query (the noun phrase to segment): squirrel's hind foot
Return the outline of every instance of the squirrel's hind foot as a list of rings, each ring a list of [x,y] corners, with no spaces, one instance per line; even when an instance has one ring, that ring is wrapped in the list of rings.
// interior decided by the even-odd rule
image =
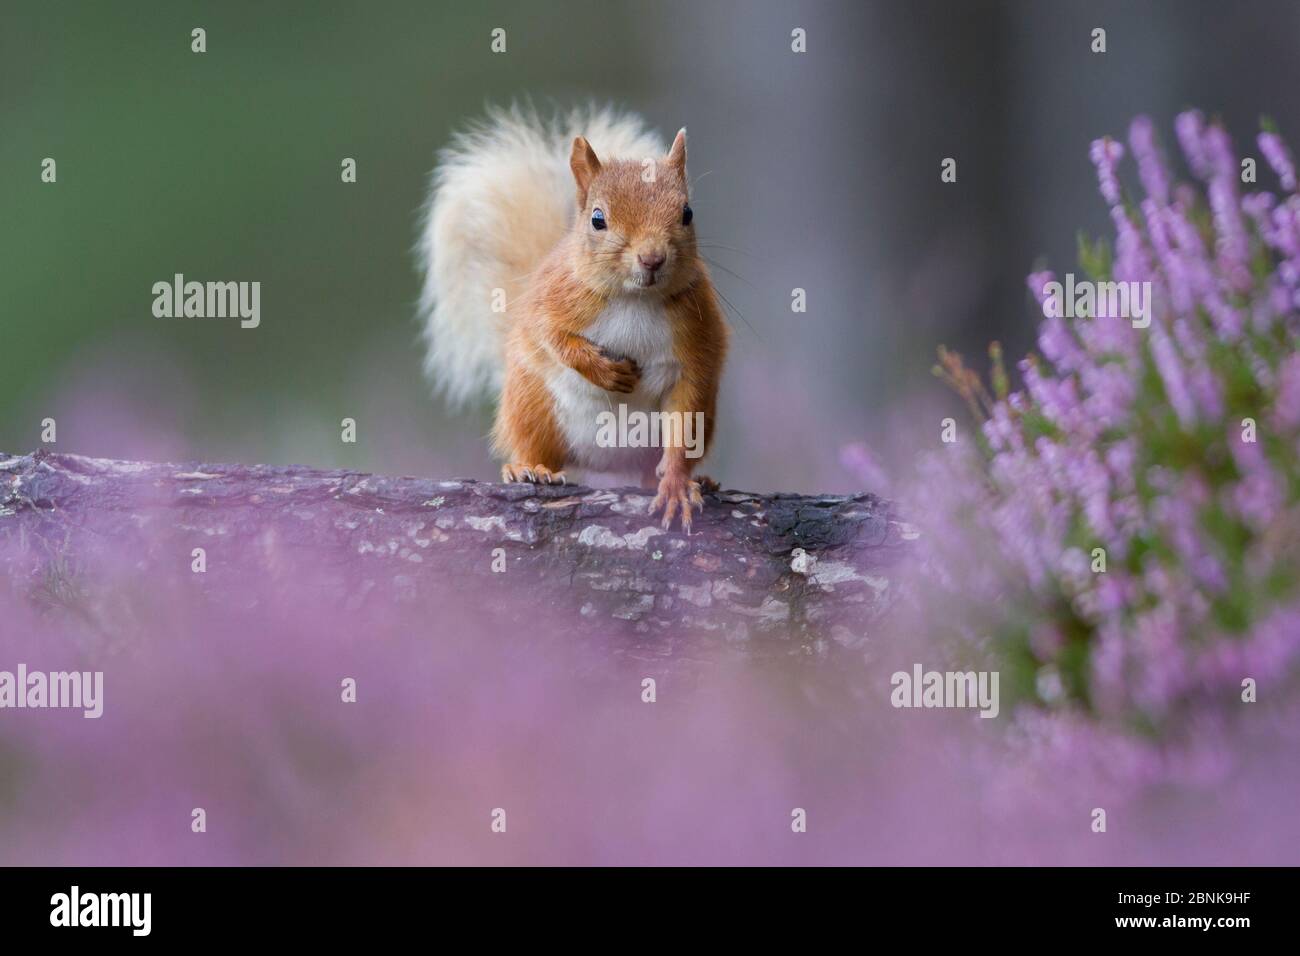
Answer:
[[[654,514],[663,509],[664,515],[661,526],[665,529],[670,529],[675,515],[680,514],[682,531],[689,536],[692,525],[692,509],[703,510],[704,505],[700,482],[679,474],[665,476],[660,482],[657,494],[650,506],[650,513]]]

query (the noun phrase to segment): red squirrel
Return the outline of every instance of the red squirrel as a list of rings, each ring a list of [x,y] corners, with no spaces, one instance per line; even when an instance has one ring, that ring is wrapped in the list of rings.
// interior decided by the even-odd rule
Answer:
[[[434,173],[419,254],[427,273],[421,303],[428,349],[426,367],[438,389],[456,405],[485,394],[498,398],[492,441],[504,482],[565,482],[567,467],[638,475],[645,487],[658,487],[650,512],[662,510],[665,529],[679,513],[683,530],[690,532],[692,508],[703,508],[702,492],[717,485],[691,473],[712,439],[718,387],[729,336],[712,282],[697,249],[686,164],[686,130],[680,130],[667,151],[638,118],[606,110],[580,111],[546,125],[531,110],[490,110],[487,120],[454,138]],[[680,429],[665,429],[658,447],[620,447],[598,439],[598,418],[622,404],[634,412],[677,413],[703,423],[703,435],[693,445]]]

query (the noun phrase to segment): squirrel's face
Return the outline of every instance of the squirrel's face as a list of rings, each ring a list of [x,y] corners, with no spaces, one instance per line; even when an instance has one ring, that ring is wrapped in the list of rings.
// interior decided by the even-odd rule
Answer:
[[[666,157],[649,157],[644,160],[617,160],[602,164],[585,139],[576,138],[571,163],[578,189],[578,216],[575,228],[582,279],[605,296],[620,293],[655,293],[669,297],[693,283],[699,270],[693,223],[693,213],[689,205],[685,161],[685,131],[680,131]]]

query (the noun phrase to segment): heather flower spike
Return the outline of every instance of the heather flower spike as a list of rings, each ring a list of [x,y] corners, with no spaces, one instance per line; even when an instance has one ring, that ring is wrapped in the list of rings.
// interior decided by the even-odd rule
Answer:
[[[1257,140],[1261,152],[1279,178],[1283,189],[1288,192],[1295,192],[1297,183],[1293,159],[1284,142],[1276,132],[1263,131],[1259,134]]]

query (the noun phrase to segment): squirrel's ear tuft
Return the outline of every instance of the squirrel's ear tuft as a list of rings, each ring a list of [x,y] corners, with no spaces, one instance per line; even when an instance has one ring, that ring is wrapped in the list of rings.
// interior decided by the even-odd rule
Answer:
[[[579,205],[585,205],[587,192],[591,182],[601,169],[601,164],[593,149],[584,137],[579,136],[574,139],[570,163],[577,187]]]
[[[675,168],[684,175],[686,164],[686,130],[683,126],[677,134],[669,151],[666,161],[668,165]]]

